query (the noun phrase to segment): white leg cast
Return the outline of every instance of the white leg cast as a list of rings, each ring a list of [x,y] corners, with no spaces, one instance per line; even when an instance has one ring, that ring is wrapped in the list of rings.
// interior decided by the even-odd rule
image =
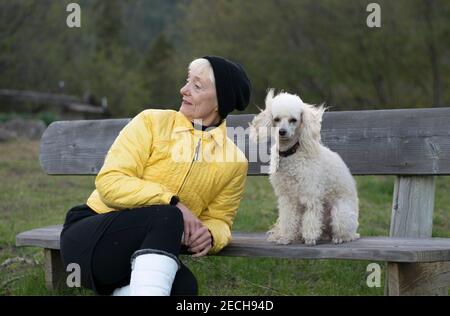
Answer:
[[[179,267],[178,262],[173,258],[163,254],[155,253],[147,253],[145,254],[141,254],[135,257],[132,263],[132,270],[130,282],[130,296],[169,296],[174,279]]]
[[[156,253],[145,253],[135,257],[132,262],[132,270],[130,284],[114,290],[112,294],[114,296],[166,296],[170,295],[172,284],[179,267],[179,263],[173,258],[167,255]]]
[[[113,293],[112,292],[112,296],[130,296],[130,287],[129,285],[119,288],[115,289]]]

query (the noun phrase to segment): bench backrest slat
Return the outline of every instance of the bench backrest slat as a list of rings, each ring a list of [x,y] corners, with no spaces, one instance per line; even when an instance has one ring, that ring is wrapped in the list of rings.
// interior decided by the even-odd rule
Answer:
[[[450,108],[431,108],[429,109],[410,109],[388,110],[331,112],[324,113],[322,129],[322,140],[324,144],[341,155],[354,175],[388,174],[393,175],[441,175],[450,174]],[[96,175],[103,164],[106,153],[121,129],[128,123],[130,119],[107,119],[108,120],[61,121],[52,123],[45,132],[41,142],[40,161],[45,172],[49,174],[74,175]],[[249,143],[247,133],[244,138],[236,136],[234,140],[246,154],[250,161],[249,174],[254,175],[265,174],[267,169],[269,145],[261,148]],[[254,114],[232,115],[227,119],[228,127],[247,127]],[[253,162],[255,156],[257,161]]]

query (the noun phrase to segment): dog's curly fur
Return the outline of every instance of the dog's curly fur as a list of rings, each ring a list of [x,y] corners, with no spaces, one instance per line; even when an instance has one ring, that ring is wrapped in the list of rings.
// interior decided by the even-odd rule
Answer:
[[[341,243],[359,238],[358,230],[358,198],[355,182],[349,170],[339,155],[321,144],[320,134],[322,117],[325,110],[323,105],[317,107],[303,102],[299,96],[282,92],[274,97],[274,90],[269,89],[265,102],[265,109],[254,118],[250,125],[250,137],[255,141],[267,141],[267,137],[271,136],[274,140],[274,144],[271,149],[270,174],[270,181],[278,198],[278,218],[276,222],[268,233],[268,240],[281,244],[288,244],[294,241],[301,241],[309,245],[315,245],[318,240],[331,238],[334,243]],[[293,154],[286,157],[280,157],[279,153],[291,148],[298,142],[298,148]]]

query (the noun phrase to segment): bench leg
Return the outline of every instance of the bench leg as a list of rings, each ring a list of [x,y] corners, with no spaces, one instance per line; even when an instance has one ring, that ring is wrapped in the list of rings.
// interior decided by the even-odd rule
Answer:
[[[54,290],[61,286],[61,285],[65,284],[66,274],[60,255],[60,251],[53,249],[44,249],[44,258],[45,280],[46,288],[49,290]]]
[[[385,290],[385,294],[391,296],[433,295],[448,295],[448,288],[450,284],[450,262],[415,263],[397,263],[387,262],[387,285]]]

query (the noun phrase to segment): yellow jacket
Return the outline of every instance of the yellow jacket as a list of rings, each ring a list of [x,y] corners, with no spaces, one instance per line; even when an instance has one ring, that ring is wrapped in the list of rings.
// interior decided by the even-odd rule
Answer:
[[[248,162],[245,156],[233,142],[226,135],[226,124],[225,119],[221,125],[209,131],[194,130],[191,122],[182,113],[170,110],[145,110],[132,119],[121,131],[109,150],[102,167],[95,180],[96,190],[88,197],[87,205],[97,212],[102,213],[158,204],[169,204],[172,196],[176,195],[202,222],[211,232],[213,239],[213,246],[209,253],[217,253],[230,242],[232,225],[243,194],[247,174]]]

